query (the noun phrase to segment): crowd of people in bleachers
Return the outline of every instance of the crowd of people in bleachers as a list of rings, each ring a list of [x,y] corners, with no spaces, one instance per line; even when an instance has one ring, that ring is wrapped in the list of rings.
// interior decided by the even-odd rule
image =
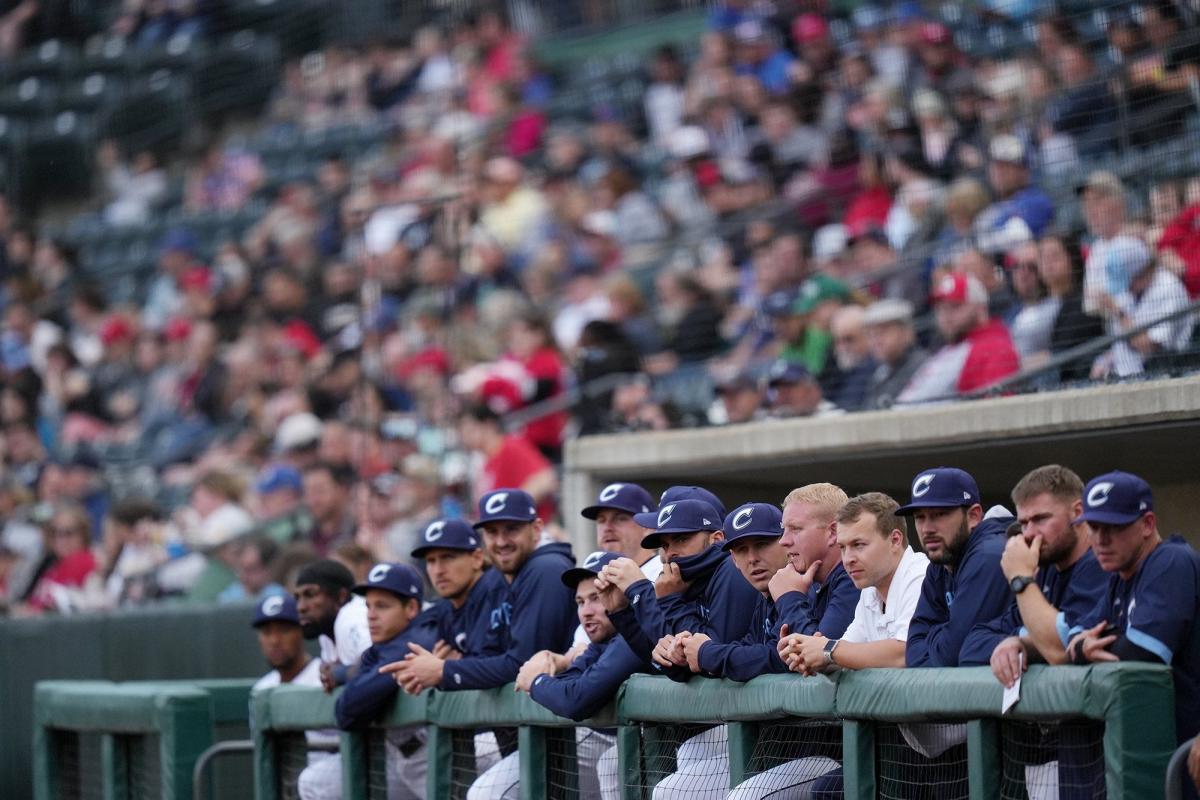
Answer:
[[[404,558],[420,525],[503,485],[528,490],[551,523],[564,440],[574,435],[838,414],[971,397],[1028,372],[1011,390],[1190,370],[1195,352],[1190,304],[1200,288],[1199,183],[1192,175],[1185,137],[1196,130],[1191,88],[1200,60],[1192,9],[1167,2],[1107,9],[1102,28],[1086,13],[987,18],[1016,35],[1004,51],[983,51],[958,4],[862,6],[842,17],[816,2],[718,3],[700,40],[556,72],[538,65],[535,47],[495,9],[430,25],[405,41],[329,47],[287,63],[255,137],[231,134],[179,165],[158,154],[105,146],[96,154],[104,180],[96,217],[112,230],[157,228],[155,270],[125,295],[70,242],[12,203],[0,204],[3,329],[0,333],[0,416],[5,524],[0,551],[0,585],[14,613],[106,607],[181,594],[198,601],[258,595],[285,583],[306,548],[359,565]],[[359,123],[391,132],[372,147],[298,152]],[[156,36],[162,3],[133,4],[128,36]],[[86,521],[86,536],[58,537],[58,518]],[[239,235],[211,223],[250,215],[254,221]],[[207,35],[185,18],[168,35]],[[1128,158],[1156,155],[1148,170],[1131,172]]]

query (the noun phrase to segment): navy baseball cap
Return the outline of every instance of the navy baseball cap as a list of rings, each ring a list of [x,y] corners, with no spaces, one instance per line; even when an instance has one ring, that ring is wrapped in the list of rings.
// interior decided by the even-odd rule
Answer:
[[[813,380],[811,372],[801,364],[781,359],[772,364],[768,374],[768,387],[774,387],[780,385],[794,385]]]
[[[366,582],[353,587],[353,593],[363,595],[370,589],[386,590],[403,598],[413,598],[420,601],[423,597],[422,590],[423,579],[414,567],[406,564],[385,562],[374,565],[368,574]]]
[[[914,479],[911,490],[911,500],[909,504],[902,506],[895,512],[899,515],[911,516],[917,509],[928,508],[968,507],[980,503],[980,495],[976,482],[972,476],[961,469],[944,467],[938,467],[922,472]]]
[[[263,599],[257,604],[252,627],[258,628],[270,622],[278,621],[301,625],[295,600],[291,596],[273,595]]]
[[[1091,479],[1084,489],[1084,511],[1074,522],[1091,522],[1114,525],[1129,525],[1154,508],[1151,489],[1148,483],[1136,475],[1120,471],[1113,471]]]
[[[671,502],[676,502],[680,500],[699,500],[707,503],[718,512],[718,516],[723,519],[726,515],[726,509],[722,501],[712,492],[700,486],[672,486],[663,492],[660,498],[659,507]],[[644,527],[654,528],[654,525],[648,525]]]
[[[685,499],[662,505],[657,512],[635,515],[634,520],[643,527],[654,530],[642,539],[641,546],[648,549],[657,549],[660,545],[660,537],[667,534],[692,533],[699,531],[721,531],[721,518],[712,505],[701,500]]]
[[[435,549],[470,551],[479,549],[480,545],[478,534],[468,522],[460,519],[442,519],[430,523],[423,531],[420,545],[411,551],[412,558],[421,558],[428,552]]]
[[[496,521],[532,522],[538,518],[535,501],[527,492],[517,489],[504,488],[490,492],[482,496],[479,502],[479,519],[473,526],[476,530],[486,523]]]
[[[602,510],[613,509],[627,512],[631,514],[649,513],[654,511],[657,507],[651,495],[641,486],[631,483],[614,483],[605,487],[599,493],[595,504],[585,508],[580,513],[585,518],[595,520]]]
[[[303,490],[302,478],[300,472],[290,465],[282,464],[275,464],[268,467],[261,472],[255,484],[255,489],[258,494],[267,494],[282,490],[290,490],[300,494]]]
[[[750,538],[778,538],[783,534],[782,511],[771,503],[751,502],[738,507],[725,518],[722,529],[727,535],[721,549],[728,551],[735,542]]]
[[[586,578],[597,576],[604,566],[622,556],[621,554],[602,551],[595,551],[588,555],[581,565],[565,570],[561,577],[562,582],[568,587],[574,589],[580,581]]]

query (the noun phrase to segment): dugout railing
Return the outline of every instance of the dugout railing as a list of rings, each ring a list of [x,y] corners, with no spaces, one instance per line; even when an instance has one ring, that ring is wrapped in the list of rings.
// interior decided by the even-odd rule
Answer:
[[[1116,798],[1162,797],[1165,772],[1175,744],[1173,689],[1169,667],[1145,664],[1099,664],[1086,667],[1033,667],[1024,676],[1018,703],[1002,715],[1003,691],[986,668],[860,671],[808,678],[768,675],[743,684],[698,678],[681,684],[662,677],[637,676],[625,682],[614,706],[581,726],[551,713],[512,688],[400,696],[383,720],[365,731],[334,733],[342,751],[341,779],[346,800],[387,797],[388,774],[384,740],[398,729],[425,729],[429,765],[426,785],[428,798],[464,797],[480,766],[476,761],[477,744],[498,748],[497,758],[517,748],[523,798],[571,798],[579,796],[575,752],[577,729],[615,729],[620,797],[649,799],[659,782],[679,769],[678,746],[707,730],[725,755],[732,786],[796,759],[812,759],[814,778],[840,762],[845,797]],[[84,796],[76,783],[65,780],[73,745],[61,737],[71,733],[97,736],[94,768],[104,784],[126,788],[103,796],[188,797],[186,766],[212,741],[214,700],[207,691],[178,684],[53,683],[38,685],[35,772],[39,798]],[[260,800],[297,797],[296,782],[313,751],[305,733],[333,728],[336,697],[311,688],[285,686],[257,694],[251,701],[256,796]],[[158,792],[138,792],[128,777],[138,770],[138,752],[153,750],[161,778]],[[676,796],[688,796],[688,783],[675,782]],[[82,775],[85,763],[77,754],[73,763]]]
[[[114,683],[103,681],[42,681],[35,688],[33,746],[34,800],[66,800],[89,797],[122,798],[129,800],[181,800],[192,797],[192,776],[197,757],[218,740],[245,736],[251,681],[242,679]]]

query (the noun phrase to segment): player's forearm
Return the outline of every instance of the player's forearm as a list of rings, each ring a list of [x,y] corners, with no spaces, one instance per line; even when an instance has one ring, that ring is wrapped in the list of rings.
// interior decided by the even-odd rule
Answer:
[[[1062,643],[1057,624],[1058,610],[1048,602],[1037,586],[1031,586],[1017,596],[1018,606],[1026,632],[1025,640],[1031,644],[1048,664],[1063,664],[1066,659],[1065,648]]]
[[[875,642],[839,642],[833,654],[834,663],[846,669],[885,668],[905,668],[905,642],[894,640]]]

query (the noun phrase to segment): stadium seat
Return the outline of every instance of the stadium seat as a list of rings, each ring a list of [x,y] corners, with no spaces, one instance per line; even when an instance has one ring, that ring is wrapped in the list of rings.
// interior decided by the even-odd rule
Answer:
[[[0,91],[0,115],[29,119],[43,117],[52,110],[57,94],[53,85],[48,79],[31,76],[24,78]]]
[[[25,155],[28,138],[27,126],[22,122],[5,116],[0,116],[0,163],[4,164],[3,187],[5,192],[20,196],[22,192],[22,179],[25,173]]]
[[[273,37],[261,37],[249,30],[243,30],[229,37],[210,50],[203,67],[197,74],[193,85],[194,99],[198,113],[219,114],[237,110],[250,110],[261,108],[268,100],[276,82],[280,63],[279,43]]]
[[[54,38],[43,42],[25,53],[10,67],[9,79],[19,81],[28,77],[40,77],[52,80],[56,78],[66,77],[74,70],[79,58],[79,52],[72,46]]]
[[[164,70],[159,70],[146,77],[133,81],[108,120],[107,135],[119,138],[130,151],[176,144],[181,140],[190,117],[189,99],[190,91],[187,79]]]
[[[38,176],[36,183],[32,182],[26,187],[30,195],[37,199],[85,196],[91,190],[94,167],[94,155],[97,138],[95,129],[88,118],[71,111],[65,111],[36,124],[31,131],[27,152],[29,174]]]
[[[101,73],[93,73],[83,77],[64,82],[61,92],[56,102],[56,111],[72,111],[92,115],[100,128],[104,128],[109,114],[116,108],[121,96],[122,87],[118,79]]]
[[[84,74],[101,73],[108,75],[127,75],[136,72],[138,61],[137,54],[129,48],[124,39],[116,37],[94,38],[87,43],[77,66],[79,72]]]
[[[190,75],[203,65],[207,50],[204,42],[185,35],[176,35],[163,44],[139,50],[136,54],[136,70],[144,73],[164,69],[177,73]]]

